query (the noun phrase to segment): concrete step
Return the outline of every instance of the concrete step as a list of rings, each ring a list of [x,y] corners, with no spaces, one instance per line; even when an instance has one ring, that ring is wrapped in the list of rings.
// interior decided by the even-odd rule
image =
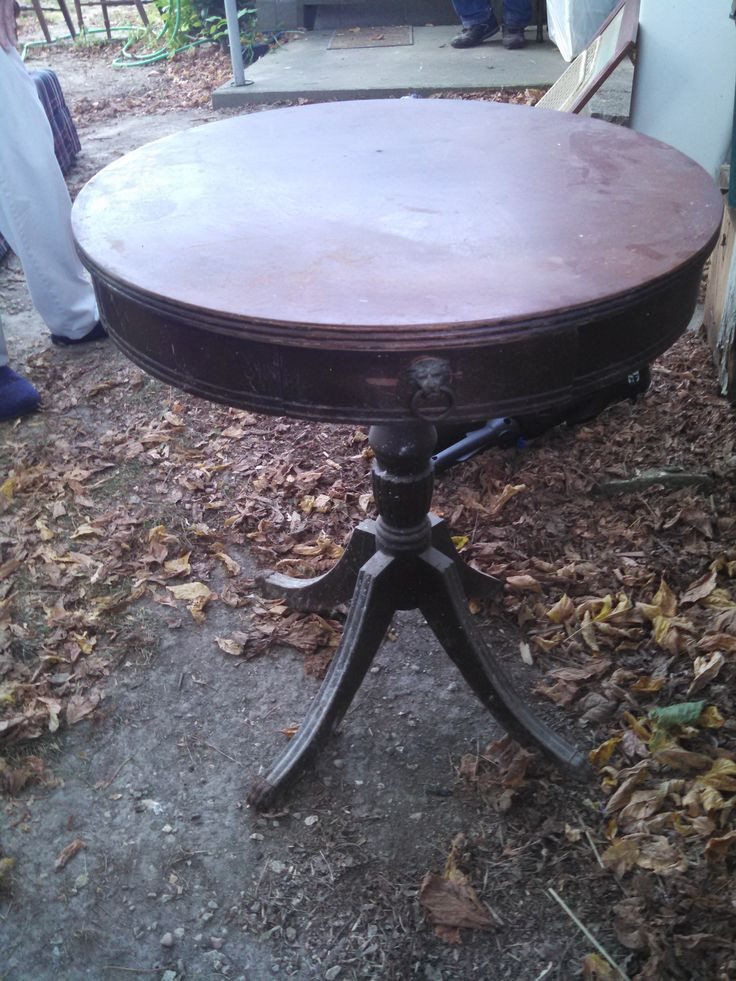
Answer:
[[[409,94],[461,93],[490,89],[523,89],[529,87],[547,88],[561,75],[566,65],[556,47],[548,41],[534,42],[535,28],[527,28],[528,45],[520,51],[506,51],[498,36],[475,48],[455,49],[449,44],[457,29],[454,25],[433,27],[415,27],[413,45],[330,50],[328,46],[334,31],[314,31],[299,35],[248,67],[245,74],[250,84],[238,87],[230,83],[220,87],[213,95],[213,104],[218,108],[251,103],[266,103],[303,98],[314,100],[394,97]]]

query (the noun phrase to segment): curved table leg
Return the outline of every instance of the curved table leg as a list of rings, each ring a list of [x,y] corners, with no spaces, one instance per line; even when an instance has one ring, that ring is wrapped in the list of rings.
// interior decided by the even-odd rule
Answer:
[[[395,560],[390,556],[380,553],[373,556],[359,572],[355,591],[340,644],[324,681],[310,708],[303,724],[265,776],[256,780],[248,797],[248,803],[260,809],[268,806],[278,793],[293,781],[345,713],[360,685],[388,628],[395,608],[391,596],[396,584],[392,572]]]
[[[445,521],[434,514],[430,513],[432,544],[435,548],[454,562],[458,570],[463,587],[468,597],[479,599],[488,598],[499,595],[503,590],[503,583],[493,576],[480,572],[466,564],[457,551]]]
[[[345,551],[334,567],[326,573],[318,577],[302,579],[287,576],[276,572],[266,574],[258,578],[257,583],[266,596],[275,597],[284,596],[291,607],[304,611],[327,610],[350,599],[356,584],[361,566],[375,553],[375,521],[365,519],[354,530]]]
[[[377,522],[364,521],[356,530],[343,557],[329,573],[311,580],[298,580],[272,573],[262,581],[270,595],[284,595],[297,609],[326,608],[349,598],[354,584],[355,588],[341,641],[327,675],[298,732],[263,778],[256,780],[247,799],[255,807],[264,808],[291,783],[345,713],[359,687],[389,626],[394,610],[420,609],[430,626],[477,696],[514,738],[524,743],[534,743],[556,762],[582,776],[590,772],[585,756],[553,731],[527,707],[483,641],[467,609],[467,596],[499,592],[500,582],[473,570],[460,559],[444,521],[429,513],[433,476],[430,457],[435,443],[434,428],[428,422],[413,420],[400,425],[373,425],[369,434],[374,453],[373,488],[380,517]]]
[[[433,548],[424,552],[420,558],[425,585],[421,592],[420,609],[435,634],[474,692],[510,734],[521,743],[534,743],[555,762],[585,778],[590,772],[586,756],[558,735],[533,713],[517,694],[509,678],[487,648],[467,609],[467,602],[455,563]]]

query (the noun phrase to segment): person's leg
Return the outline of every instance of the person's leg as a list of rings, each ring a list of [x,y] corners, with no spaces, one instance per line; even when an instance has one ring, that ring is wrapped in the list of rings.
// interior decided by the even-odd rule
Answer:
[[[524,30],[528,25],[532,18],[531,0],[504,0],[504,25],[508,27]]]
[[[3,329],[0,320],[0,420],[15,418],[22,416],[34,411],[39,406],[40,396],[32,384],[9,368],[7,351]]]
[[[453,5],[458,18],[464,27],[470,27],[477,24],[492,24],[498,27],[495,15],[491,6],[489,0],[453,0]]]
[[[503,45],[510,50],[514,50],[524,47],[525,43],[524,30],[531,20],[532,16],[531,0],[504,0]]]
[[[0,226],[0,230],[21,262],[33,303],[54,336],[73,341],[83,338],[93,330],[99,319],[93,291],[77,255],[71,231],[71,204],[67,188],[54,154],[52,132],[34,85],[17,52],[0,50]]]
[[[452,0],[455,11],[463,26],[462,32],[452,39],[451,46],[460,48],[476,46],[499,31],[499,26],[489,0]]]

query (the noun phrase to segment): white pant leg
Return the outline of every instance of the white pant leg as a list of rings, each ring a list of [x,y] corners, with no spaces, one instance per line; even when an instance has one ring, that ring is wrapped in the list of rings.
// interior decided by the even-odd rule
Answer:
[[[71,231],[71,203],[66,185],[54,153],[52,131],[33,82],[17,52],[0,50],[0,230],[21,262],[33,304],[52,333],[75,339],[87,334],[99,317],[92,288],[76,252]]]

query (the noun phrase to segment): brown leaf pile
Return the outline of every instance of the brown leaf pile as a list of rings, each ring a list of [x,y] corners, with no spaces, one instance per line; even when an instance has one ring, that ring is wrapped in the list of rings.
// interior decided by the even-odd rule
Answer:
[[[450,92],[438,92],[433,94],[433,98],[447,99],[458,98],[474,101],[489,101],[500,102],[509,104],[534,105],[546,92],[546,88],[532,88],[498,90],[486,89],[459,94]]]
[[[576,431],[560,430],[537,441],[531,454],[492,451],[449,474],[439,493],[454,527],[477,529],[464,553],[486,570],[507,580],[506,613],[516,618],[529,657],[545,675],[537,691],[580,720],[601,782],[600,840],[603,865],[619,879],[626,898],[614,908],[618,941],[637,954],[641,978],[716,977],[725,964],[736,966],[732,941],[736,928],[733,900],[736,784],[736,611],[733,477],[736,470],[736,425],[733,412],[717,395],[705,347],[697,337],[687,336],[654,367],[652,392],[636,406],[618,405]],[[626,479],[648,468],[674,466],[685,472],[706,472],[711,480],[704,489],[658,484],[608,498],[595,495],[596,486],[608,479]],[[507,503],[498,518],[492,518],[487,505],[507,486],[523,484],[527,490]]]
[[[126,364],[110,377],[102,354],[93,368],[77,359],[56,363],[45,355],[31,368],[56,411],[4,431],[4,470],[0,490],[0,739],[5,743],[31,739],[92,717],[102,702],[101,681],[138,638],[125,619],[133,603],[153,603],[166,610],[172,629],[186,617],[201,625],[215,602],[249,610],[243,626],[216,642],[229,655],[250,658],[282,643],[303,653],[307,670],[322,675],[339,640],[340,623],[316,614],[297,614],[281,602],[264,600],[241,572],[240,556],[247,547],[265,565],[310,576],[326,569],[338,558],[350,526],[365,515],[371,498],[361,493],[365,478],[365,434],[343,429],[342,465],[331,458],[332,433],[312,434],[302,423],[298,434],[289,424],[170,395]],[[81,405],[96,413],[98,429],[89,429],[76,410]],[[130,395],[150,389],[136,407]]]
[[[190,49],[170,60],[160,61],[148,67],[132,67],[119,70],[144,74],[151,84],[143,93],[108,96],[104,94],[76,99],[70,107],[74,118],[82,123],[110,119],[120,114],[148,114],[211,106],[212,92],[233,78],[229,57],[215,45],[205,45]],[[119,45],[104,45],[80,50],[78,57],[89,60],[98,59],[109,65],[119,53]]]

